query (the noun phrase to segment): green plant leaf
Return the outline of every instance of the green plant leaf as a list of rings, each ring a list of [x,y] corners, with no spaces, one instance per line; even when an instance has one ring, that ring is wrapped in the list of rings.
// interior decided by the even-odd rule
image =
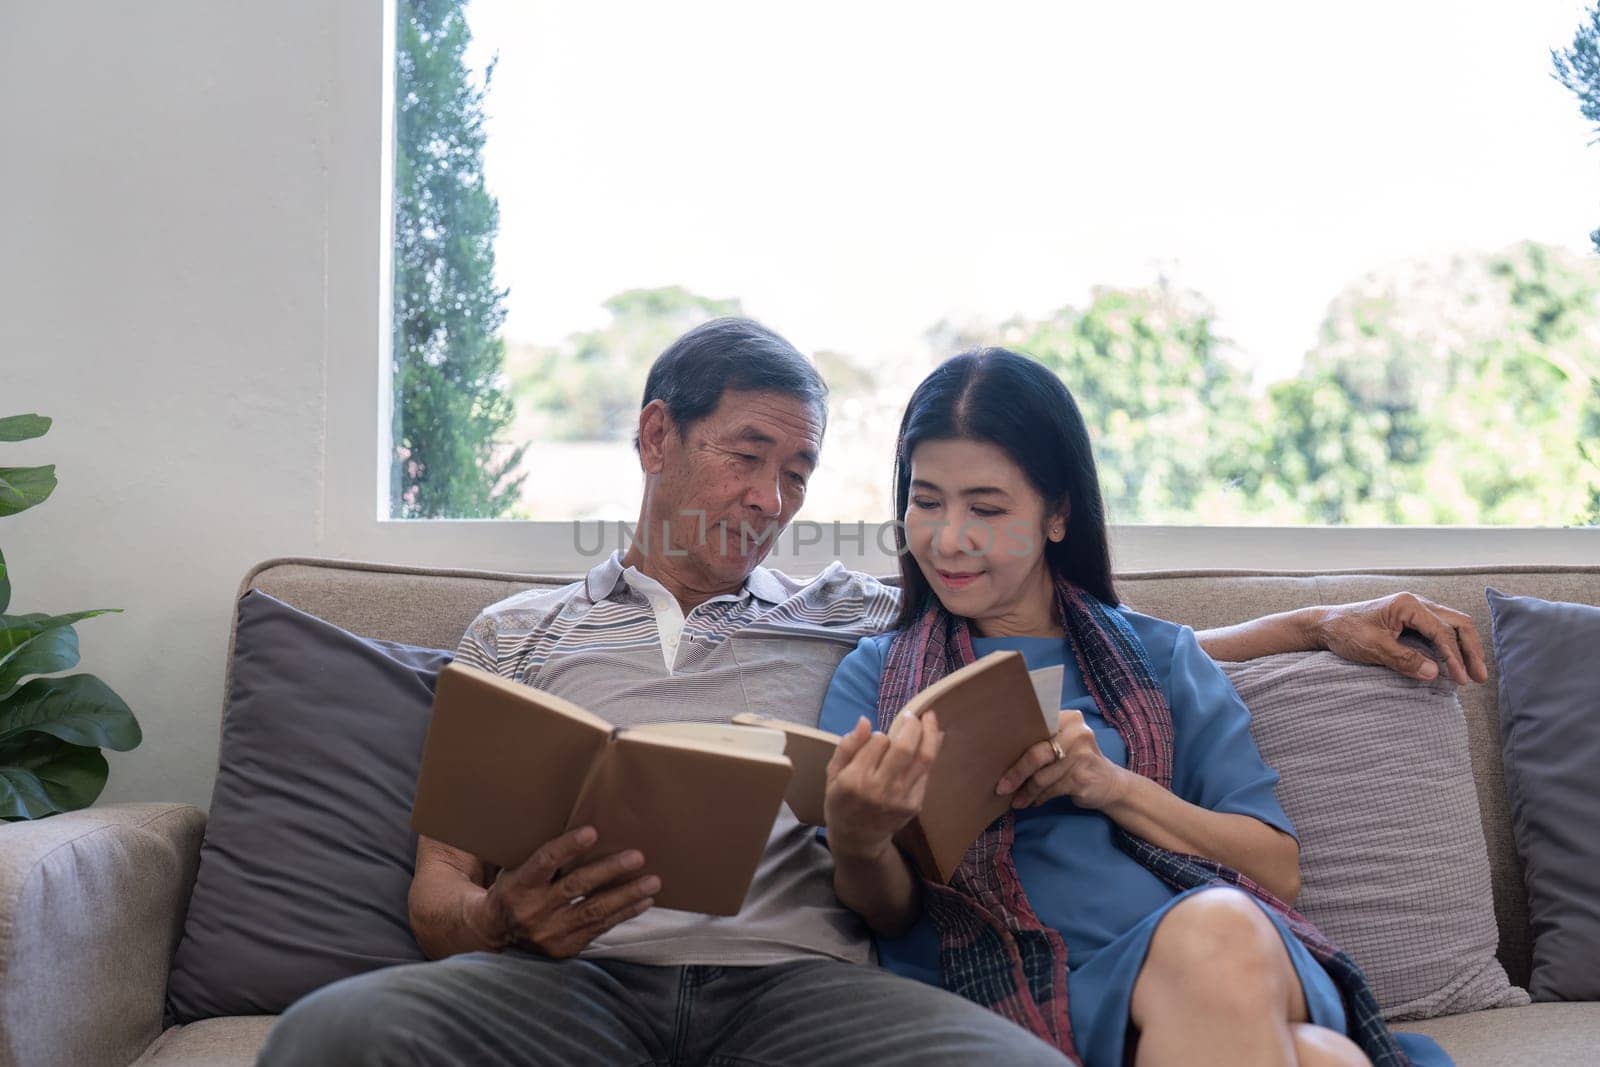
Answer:
[[[0,442],[14,442],[36,438],[45,435],[53,421],[48,417],[33,413],[0,418]]]
[[[0,742],[0,819],[9,820],[38,818],[45,815],[86,807],[98,797],[108,777],[108,764],[98,749],[74,745],[47,734],[27,733],[10,742]]]
[[[11,587],[5,562],[3,552],[0,552],[0,615],[8,609],[11,592]]]
[[[10,652],[0,657],[0,701],[6,700],[24,677],[29,675],[52,674],[68,670],[77,665],[79,658],[79,642],[75,632],[69,625],[45,630],[24,641]]]
[[[109,613],[119,613],[121,609],[94,609],[58,616],[50,616],[40,613],[33,613],[17,616],[0,615],[0,657],[19,647],[22,643],[47,630],[70,625],[82,620]]]
[[[13,515],[39,504],[49,497],[57,485],[55,466],[51,464],[46,466],[19,468],[0,468],[0,517]]]
[[[59,810],[46,792],[43,784],[30,769],[11,766],[0,760],[0,818],[9,821],[20,819],[30,819],[52,814]]]
[[[28,731],[48,734],[73,744],[127,751],[137,746],[142,739],[141,729],[127,704],[102,681],[93,675],[82,674],[57,678],[37,678],[22,685],[10,697],[0,700],[0,744]]]

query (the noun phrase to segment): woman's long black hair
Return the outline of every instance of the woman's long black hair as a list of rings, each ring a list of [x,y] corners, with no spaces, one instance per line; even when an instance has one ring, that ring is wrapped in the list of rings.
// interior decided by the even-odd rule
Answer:
[[[995,444],[1019,467],[1045,502],[1047,517],[1065,504],[1070,512],[1063,541],[1045,543],[1048,568],[1109,605],[1119,604],[1114,588],[1103,502],[1086,426],[1072,395],[1059,378],[1038,362],[1004,348],[992,347],[963,352],[940,365],[917,387],[907,406],[898,435],[894,474],[895,528],[903,596],[896,628],[904,628],[916,619],[932,590],[907,548],[904,521],[908,506],[912,454],[922,441],[967,439]]]

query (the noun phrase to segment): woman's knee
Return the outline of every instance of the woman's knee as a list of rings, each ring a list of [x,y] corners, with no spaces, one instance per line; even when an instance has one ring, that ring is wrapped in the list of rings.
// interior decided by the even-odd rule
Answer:
[[[1183,990],[1190,996],[1258,1001],[1262,996],[1281,995],[1291,969],[1278,932],[1256,902],[1240,890],[1220,887],[1201,891],[1174,905],[1156,928],[1141,976]]]
[[[1302,1067],[1366,1067],[1370,1062],[1358,1045],[1348,1037],[1333,1030],[1306,1023],[1292,1025],[1291,1032],[1298,1064]]]

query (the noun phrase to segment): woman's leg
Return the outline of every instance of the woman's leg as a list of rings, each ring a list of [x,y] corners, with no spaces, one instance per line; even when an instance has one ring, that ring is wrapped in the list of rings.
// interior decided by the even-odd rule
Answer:
[[[1306,1023],[1294,1023],[1291,1027],[1298,1067],[1345,1067],[1349,1065],[1360,1065],[1364,1067],[1370,1062],[1355,1043],[1345,1035],[1326,1028]]]
[[[1221,887],[1196,893],[1175,905],[1159,923],[1134,988],[1130,1010],[1136,1034],[1136,1063],[1142,1067],[1170,1065],[1295,1065],[1304,1053],[1307,1067],[1367,1063],[1351,1042],[1342,1048],[1330,1039],[1341,1036],[1307,1024],[1308,1017],[1304,994],[1277,929],[1252,898],[1239,890]]]

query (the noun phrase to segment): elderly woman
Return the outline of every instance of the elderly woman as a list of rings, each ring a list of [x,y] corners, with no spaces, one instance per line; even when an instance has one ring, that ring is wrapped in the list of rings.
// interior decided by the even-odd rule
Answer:
[[[1112,580],[1101,496],[1086,427],[1067,388],[1038,363],[1003,349],[987,349],[948,360],[917,388],[901,424],[895,471],[905,598],[894,632],[866,639],[840,664],[824,704],[821,725],[846,735],[829,770],[826,817],[837,892],[875,930],[881,965],[982,1002],[1087,1064],[1278,1064],[1449,1063],[1441,1048],[1424,1038],[1389,1034],[1357,968],[1289,906],[1298,893],[1298,843],[1273,791],[1278,775],[1264,763],[1248,731],[1248,711],[1188,628],[1120,608]],[[994,650],[1019,650],[1030,668],[1064,665],[1058,729],[1052,741],[1026,753],[996,786],[1013,805],[973,846],[949,886],[921,882],[891,839],[920,807],[926,773],[942,741],[936,710],[922,720],[894,718],[911,695],[967,662]]]

